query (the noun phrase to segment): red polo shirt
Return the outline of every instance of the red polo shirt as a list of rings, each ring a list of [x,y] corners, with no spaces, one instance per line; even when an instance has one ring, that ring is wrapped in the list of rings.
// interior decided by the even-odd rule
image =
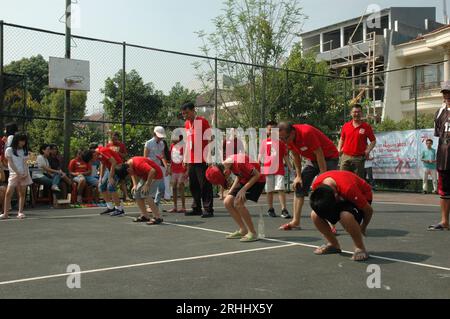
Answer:
[[[315,190],[322,184],[324,180],[328,178],[332,178],[335,182],[337,186],[337,190],[339,195],[345,200],[353,203],[359,209],[363,208],[373,199],[372,190],[371,186],[365,181],[353,173],[345,171],[330,171],[318,176],[311,189]]]
[[[240,184],[244,185],[248,183],[249,180],[253,177],[252,173],[255,169],[259,172],[261,172],[260,164],[251,161],[248,155],[242,154],[237,154],[231,156],[226,160],[231,159],[233,163],[231,167],[231,170],[239,179]],[[257,182],[262,183],[266,182],[266,177],[261,174]]]
[[[187,135],[187,146],[188,158],[187,163],[192,163],[196,164],[205,163],[206,161],[203,155],[205,149],[210,142],[204,139],[204,132],[211,128],[209,122],[204,118],[200,116],[197,116],[194,121],[186,120],[185,127]]]
[[[355,157],[358,156],[364,156],[368,145],[367,140],[371,140],[369,141],[372,142],[376,140],[372,127],[366,122],[362,122],[360,126],[354,127],[353,120],[344,125],[342,129],[341,137],[344,142],[342,151],[346,155]]]
[[[96,150],[99,155],[98,159],[104,166],[110,170],[111,170],[111,163],[109,160],[112,158],[114,158],[118,165],[123,163],[123,161],[120,155],[116,152],[106,147],[100,147]]]
[[[72,160],[71,160],[68,167],[69,171],[69,172],[85,174],[92,170],[92,168],[91,164],[85,162],[81,159],[80,158],[76,158]]]
[[[288,144],[288,148],[298,154],[312,161],[317,161],[316,155],[314,153],[317,149],[322,148],[326,160],[327,159],[332,159],[339,158],[339,153],[336,147],[330,139],[322,132],[316,128],[312,126],[308,125],[293,125],[296,132],[296,138],[292,143]]]
[[[124,143],[120,142],[115,143],[111,142],[105,147],[109,148],[118,153],[127,154],[128,152],[126,147]]]
[[[273,141],[270,137],[261,143],[260,151],[260,155],[262,160],[264,164],[261,172],[265,175],[278,175],[285,176],[284,158],[287,154],[287,149],[286,144],[280,141]]]
[[[143,157],[135,157],[133,158],[132,159],[132,168],[134,171],[135,175],[144,180],[147,180],[149,174],[152,169],[156,169],[156,173],[154,179],[156,180],[160,180],[163,178],[163,174],[161,169],[160,166],[153,161],[147,158]]]

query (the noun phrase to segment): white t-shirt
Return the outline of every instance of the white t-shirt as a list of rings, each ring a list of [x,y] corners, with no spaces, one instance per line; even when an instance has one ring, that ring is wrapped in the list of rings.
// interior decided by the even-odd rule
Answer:
[[[11,147],[10,147],[6,149],[5,154],[5,155],[8,159],[8,166],[10,173],[10,175],[25,174],[26,173],[25,168],[25,163],[28,159],[28,156],[25,156],[24,153],[23,149],[16,150],[18,155],[19,156],[15,156]],[[12,169],[11,165],[11,161],[13,162],[18,171],[17,172]]]
[[[48,159],[44,156],[43,155],[39,155],[37,158],[37,164],[38,170],[33,171],[33,178],[41,178],[43,177],[45,172],[43,168],[46,167],[50,167]]]

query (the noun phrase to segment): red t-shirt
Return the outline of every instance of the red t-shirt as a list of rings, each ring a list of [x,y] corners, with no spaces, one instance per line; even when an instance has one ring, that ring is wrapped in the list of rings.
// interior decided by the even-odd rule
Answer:
[[[96,150],[99,155],[98,159],[104,166],[110,170],[111,170],[111,163],[108,159],[114,158],[116,160],[117,164],[118,165],[123,163],[123,160],[119,154],[109,148],[105,147],[100,147]]]
[[[341,137],[344,141],[343,148],[343,153],[349,156],[364,156],[368,145],[367,140],[371,140],[369,141],[372,142],[376,140],[372,127],[366,122],[362,122],[362,124],[355,128],[352,120],[343,126],[342,130]]]
[[[187,152],[189,152],[188,163],[194,163],[198,164],[201,163],[205,163],[206,161],[203,155],[205,149],[209,143],[209,141],[203,139],[205,131],[211,128],[210,127],[209,122],[204,118],[198,115],[193,122],[189,121],[190,120],[186,121],[185,126],[186,131],[187,135]]]
[[[284,176],[285,174],[284,158],[287,154],[287,148],[285,143],[281,141],[273,141],[270,137],[261,143],[260,150],[260,155],[262,160],[264,164],[262,170],[262,174],[267,175],[279,175]]]
[[[232,173],[238,177],[240,184],[244,185],[248,183],[248,181],[253,177],[252,173],[255,168],[259,172],[261,172],[260,164],[255,162],[251,161],[248,155],[242,154],[237,154],[231,156],[226,160],[231,159],[233,163],[231,167]],[[257,182],[262,183],[266,182],[266,177],[261,174]]]
[[[156,169],[156,173],[154,179],[156,180],[160,180],[163,178],[163,174],[161,169],[159,165],[153,161],[145,157],[135,157],[133,158],[132,159],[132,169],[134,170],[135,174],[135,175],[144,180],[147,180],[149,174],[152,169]]]
[[[321,185],[324,180],[328,178],[332,178],[335,182],[337,186],[337,190],[339,195],[345,200],[353,203],[359,209],[363,208],[373,199],[372,190],[371,186],[365,181],[353,173],[345,171],[330,171],[318,176],[312,187],[313,191]]]
[[[76,158],[70,161],[68,169],[69,169],[69,172],[76,173],[80,173],[85,174],[92,170],[92,168],[91,164],[87,163],[82,160],[78,158]]]
[[[293,143],[288,144],[288,148],[298,154],[312,161],[317,161],[316,157],[314,153],[317,149],[322,148],[326,160],[327,159],[332,159],[339,158],[339,153],[336,147],[330,139],[322,132],[316,128],[312,126],[308,125],[294,125],[296,132],[296,137]]]
[[[170,146],[171,162],[171,169],[173,174],[183,174],[187,171],[183,163],[184,149],[184,145],[177,144],[173,144]]]
[[[125,154],[129,153],[128,152],[126,147],[124,143],[120,142],[115,143],[111,142],[109,143],[108,143],[106,147],[109,148],[114,151],[118,153]]]

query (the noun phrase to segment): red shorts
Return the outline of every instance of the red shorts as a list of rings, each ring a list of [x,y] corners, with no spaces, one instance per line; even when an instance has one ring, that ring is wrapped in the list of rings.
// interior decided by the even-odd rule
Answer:
[[[450,171],[446,170],[448,171],[439,171],[439,187],[438,185],[439,195],[440,195],[442,199],[450,199]]]

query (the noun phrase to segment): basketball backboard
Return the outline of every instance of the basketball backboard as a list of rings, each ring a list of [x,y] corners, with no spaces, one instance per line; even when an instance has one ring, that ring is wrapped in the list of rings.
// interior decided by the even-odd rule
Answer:
[[[90,91],[90,66],[89,61],[50,57],[49,60],[49,87],[53,89],[58,89],[74,91]]]

